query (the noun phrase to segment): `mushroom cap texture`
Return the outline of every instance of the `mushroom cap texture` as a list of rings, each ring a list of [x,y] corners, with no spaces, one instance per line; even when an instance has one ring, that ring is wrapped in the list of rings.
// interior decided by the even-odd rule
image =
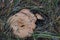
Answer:
[[[33,31],[35,28],[36,27],[35,23],[37,19],[36,18],[32,12],[31,13],[29,9],[22,9],[22,10],[9,18],[7,22],[10,26],[11,29],[12,27],[13,33],[13,34],[21,38],[30,37],[32,35]]]

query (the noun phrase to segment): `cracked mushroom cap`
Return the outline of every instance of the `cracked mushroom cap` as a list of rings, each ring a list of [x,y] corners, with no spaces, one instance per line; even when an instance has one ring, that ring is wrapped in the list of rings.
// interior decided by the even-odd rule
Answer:
[[[22,9],[22,10],[9,18],[7,22],[10,26],[11,29],[12,27],[13,33],[13,34],[21,38],[30,37],[32,35],[33,31],[34,30],[36,26],[35,23],[37,19],[36,18],[33,13],[31,13],[29,9]]]

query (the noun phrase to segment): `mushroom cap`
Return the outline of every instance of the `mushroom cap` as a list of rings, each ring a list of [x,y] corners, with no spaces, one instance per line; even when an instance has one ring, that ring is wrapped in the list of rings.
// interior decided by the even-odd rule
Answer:
[[[32,12],[31,13],[29,9],[23,9],[19,12],[23,13],[28,16],[31,21],[36,22],[36,21],[37,20],[35,16]]]
[[[44,19],[40,14],[36,13],[35,15],[37,18],[38,19],[43,20]]]
[[[34,30],[36,26],[35,23],[37,19],[36,18],[33,13],[31,13],[29,9],[22,9],[22,10],[9,18],[7,22],[10,26],[11,29],[12,27],[13,33],[13,34],[21,38],[30,37],[32,35],[33,31]]]

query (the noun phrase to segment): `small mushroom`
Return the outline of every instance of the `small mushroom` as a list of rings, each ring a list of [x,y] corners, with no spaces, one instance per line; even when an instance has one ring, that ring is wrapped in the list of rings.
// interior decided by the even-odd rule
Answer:
[[[9,18],[7,22],[10,26],[11,29],[12,27],[13,33],[14,35],[20,37],[21,38],[30,37],[32,35],[33,31],[34,30],[36,26],[35,23],[37,19],[36,18],[32,12],[31,13],[29,9],[22,9],[22,10]]]
[[[37,18],[38,19],[43,20],[44,19],[40,14],[36,13],[35,15]]]

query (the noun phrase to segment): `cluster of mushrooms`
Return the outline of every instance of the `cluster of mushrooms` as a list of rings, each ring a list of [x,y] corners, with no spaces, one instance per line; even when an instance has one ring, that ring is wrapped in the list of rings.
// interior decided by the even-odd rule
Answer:
[[[14,15],[10,17],[9,18],[7,22],[10,26],[11,29],[12,27],[13,33],[14,35],[20,37],[18,38],[23,38],[32,36],[33,32],[33,31],[36,27],[36,24],[35,23],[37,19],[43,19],[43,17],[37,13],[35,14],[34,14],[28,9],[23,9],[21,10],[17,13]]]

